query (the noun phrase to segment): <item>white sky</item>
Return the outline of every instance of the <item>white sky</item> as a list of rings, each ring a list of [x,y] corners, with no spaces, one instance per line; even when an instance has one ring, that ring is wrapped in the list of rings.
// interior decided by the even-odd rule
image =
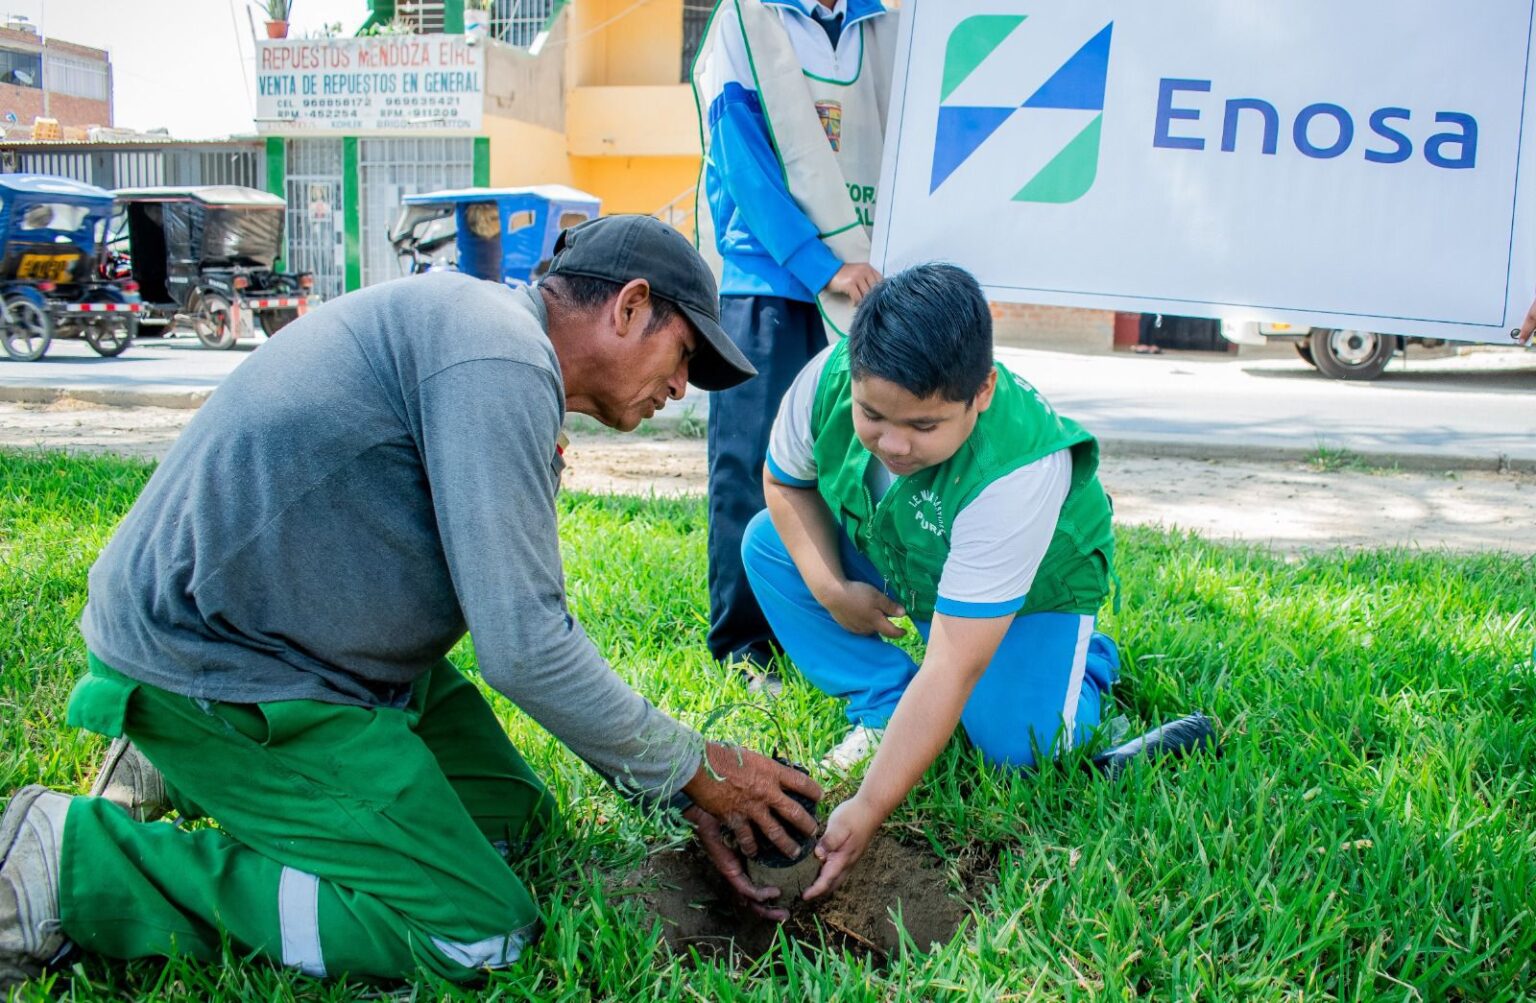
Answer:
[[[165,126],[177,138],[199,139],[254,132],[254,99],[252,22],[257,33],[265,38],[265,7],[251,0],[0,0],[0,15],[25,15],[47,36],[109,50],[113,67],[116,126],[143,129]],[[368,0],[292,0],[290,37],[301,37],[326,23],[341,21],[344,35],[352,35],[368,16]]]

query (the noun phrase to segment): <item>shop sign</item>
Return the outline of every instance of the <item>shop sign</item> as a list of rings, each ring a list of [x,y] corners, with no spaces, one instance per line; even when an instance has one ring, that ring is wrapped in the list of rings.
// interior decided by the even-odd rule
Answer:
[[[485,78],[483,48],[468,45],[461,35],[401,35],[346,39],[278,40],[257,42],[257,125],[262,133],[477,132],[481,129]]]

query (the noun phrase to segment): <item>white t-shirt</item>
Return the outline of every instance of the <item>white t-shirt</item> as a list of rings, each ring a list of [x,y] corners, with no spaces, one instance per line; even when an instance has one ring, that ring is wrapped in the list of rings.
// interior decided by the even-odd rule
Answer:
[[[1053,536],[1061,508],[1070,489],[1071,461],[1069,450],[1060,450],[992,482],[957,516],[953,527],[950,552],[941,573],[936,611],[948,615],[977,618],[999,616],[1017,611],[1022,605]],[[783,400],[769,439],[768,466],[777,480],[794,486],[811,487],[818,481],[811,428],[814,403],[821,374],[831,351],[829,346],[800,372]],[[877,462],[870,465],[869,484],[873,496],[880,499],[897,478]]]

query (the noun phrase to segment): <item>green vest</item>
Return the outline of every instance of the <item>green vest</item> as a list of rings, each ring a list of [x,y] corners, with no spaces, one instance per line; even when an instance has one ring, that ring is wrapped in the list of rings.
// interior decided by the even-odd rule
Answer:
[[[1095,615],[1109,592],[1113,551],[1111,504],[1097,478],[1098,444],[1078,423],[1059,416],[1031,385],[998,363],[994,400],[962,447],[948,461],[899,478],[877,504],[865,481],[869,464],[879,462],[859,441],[854,430],[847,340],[835,347],[819,380],[812,418],[813,451],[818,471],[817,489],[856,548],[872,562],[911,616],[925,620],[933,617],[940,577],[951,546],[951,531],[960,512],[994,481],[1063,448],[1071,448],[1073,469],[1070,487],[1049,546],[1019,614],[1053,611]]]

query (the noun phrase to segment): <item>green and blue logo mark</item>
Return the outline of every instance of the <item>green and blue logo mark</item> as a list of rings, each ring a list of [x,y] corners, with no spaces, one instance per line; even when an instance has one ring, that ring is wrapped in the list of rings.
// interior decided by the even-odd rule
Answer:
[[[979,106],[946,103],[963,82],[1027,19],[1021,15],[980,15],[967,18],[956,25],[947,42],[930,184],[931,194],[1016,112],[1090,111],[1099,113],[1012,196],[1015,202],[1067,203],[1077,200],[1091,188],[1096,176],[1108,64],[1113,24],[1107,24],[1072,55],[1031,95],[1017,106]]]

